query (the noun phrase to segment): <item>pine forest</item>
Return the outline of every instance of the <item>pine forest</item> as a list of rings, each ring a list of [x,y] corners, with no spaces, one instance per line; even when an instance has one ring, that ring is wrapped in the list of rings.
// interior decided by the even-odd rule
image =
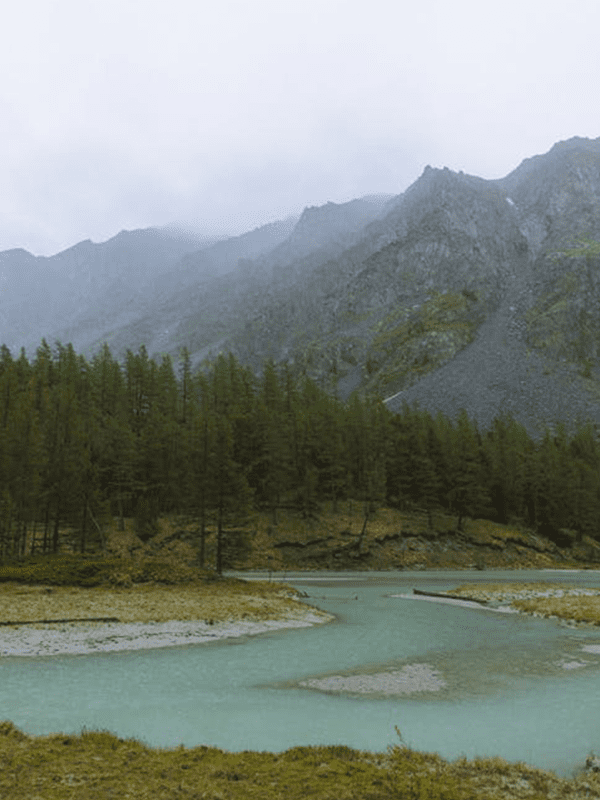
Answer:
[[[204,567],[206,530],[216,531],[216,571],[222,572],[255,510],[268,511],[276,525],[278,510],[291,507],[308,520],[327,504],[334,509],[348,497],[362,504],[366,520],[380,505],[431,512],[439,508],[456,516],[456,531],[460,533],[466,516],[522,524],[561,544],[565,530],[596,538],[600,504],[600,455],[593,426],[588,424],[569,437],[559,425],[536,442],[511,418],[496,419],[491,429],[481,433],[464,412],[454,421],[406,406],[394,415],[378,399],[353,396],[345,403],[334,398],[307,377],[295,375],[289,366],[265,362],[260,378],[226,354],[195,372],[185,349],[176,368],[167,355],[157,364],[143,347],[117,363],[107,345],[89,361],[70,345],[50,347],[44,339],[30,364],[23,349],[16,360],[4,345],[0,354],[0,551],[3,563],[24,556],[58,553],[66,547],[76,552],[102,549],[104,528],[108,519],[132,517],[142,542],[152,538],[160,515],[182,515],[196,522],[198,563]],[[71,531],[68,544],[62,540],[65,530]]]

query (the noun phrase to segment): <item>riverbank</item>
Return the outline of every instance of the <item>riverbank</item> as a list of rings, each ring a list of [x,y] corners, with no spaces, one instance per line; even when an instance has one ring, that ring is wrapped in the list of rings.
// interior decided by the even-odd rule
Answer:
[[[482,602],[488,606],[521,612],[541,617],[558,619],[574,624],[583,624],[600,625],[600,588],[575,587],[541,582],[543,583],[506,583],[502,584],[486,583],[466,584],[446,592],[449,596]]]
[[[144,584],[125,589],[107,587],[31,586],[14,583],[0,584],[0,656],[36,656],[146,649],[209,642],[227,638],[254,635],[280,629],[304,627],[331,621],[331,616],[298,600],[298,593],[290,587],[274,583],[226,579],[208,584],[198,583],[167,586]],[[100,619],[115,620],[110,622],[86,621]],[[64,620],[58,623],[44,620]]]
[[[382,570],[395,569],[418,570],[441,569],[513,569],[581,568],[600,563],[600,543],[587,536],[579,538],[574,531],[565,531],[554,541],[520,525],[505,525],[484,519],[464,519],[462,531],[457,530],[457,517],[439,510],[432,513],[402,511],[392,507],[380,507],[369,515],[365,525],[363,503],[340,503],[337,513],[323,507],[315,518],[303,519],[299,513],[289,510],[279,510],[275,526],[270,515],[257,515],[251,549],[232,566],[240,570],[264,569],[285,570]],[[214,547],[214,534],[207,541],[207,547]]]
[[[0,723],[0,796],[20,800],[42,797],[46,800],[88,800],[107,797],[131,797],[137,800],[197,800],[201,798],[220,798],[230,800],[295,800],[308,797],[312,800],[385,800],[404,797],[420,800],[470,800],[477,797],[493,800],[600,800],[600,775],[584,774],[571,779],[564,779],[521,763],[513,764],[499,758],[447,761],[434,754],[416,752],[400,744],[383,753],[372,753],[338,745],[293,748],[283,753],[252,752],[232,753],[206,746],[168,750],[148,747],[135,739],[121,739],[107,732],[85,731],[78,735],[27,736],[8,722]]]

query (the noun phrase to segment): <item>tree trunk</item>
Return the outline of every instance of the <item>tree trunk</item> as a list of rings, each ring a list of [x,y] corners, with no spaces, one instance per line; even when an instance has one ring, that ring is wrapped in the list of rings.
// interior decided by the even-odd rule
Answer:
[[[88,504],[86,499],[84,503],[82,518],[81,529],[80,547],[80,551],[83,555],[85,553],[86,539],[87,513]]]
[[[368,503],[365,507],[365,514],[362,529],[359,535],[357,542],[357,549],[360,554],[362,546],[363,539],[366,533],[367,525],[370,515]]]
[[[118,499],[118,507],[119,517],[118,528],[119,532],[125,532],[125,525],[123,511],[123,506],[121,490],[119,488]]]
[[[46,555],[48,548],[48,538],[50,519],[50,501],[48,501],[46,506],[46,510],[44,524],[44,529],[42,549],[43,555]]]
[[[104,534],[100,526],[94,516],[88,503],[87,508],[91,519],[97,529],[99,533],[101,544],[101,549],[104,553],[106,549],[106,542]]]
[[[20,558],[25,557],[27,546],[27,521],[24,519],[22,523],[19,544],[19,554]]]
[[[30,552],[31,556],[35,556],[36,544],[36,520],[34,516],[32,527],[31,542],[31,548]]]
[[[219,576],[222,575],[222,563],[223,537],[222,533],[223,523],[223,506],[221,502],[218,511],[217,526],[216,571]]]
[[[59,550],[59,537],[60,515],[60,506],[58,506],[56,512],[53,529],[52,544],[52,552],[56,554]]]
[[[205,553],[206,531],[206,519],[204,503],[203,501],[202,503],[200,519],[200,539],[199,558],[199,562],[200,568],[204,568],[205,562]]]

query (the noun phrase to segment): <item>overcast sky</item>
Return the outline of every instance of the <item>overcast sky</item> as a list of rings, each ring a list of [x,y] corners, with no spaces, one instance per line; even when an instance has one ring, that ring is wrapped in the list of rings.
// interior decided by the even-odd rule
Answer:
[[[600,136],[600,2],[596,0],[409,0],[76,0],[20,0],[3,6],[0,57],[0,250],[21,246],[36,254],[51,254],[87,238],[102,242],[121,230],[183,221],[210,232],[237,233],[326,201],[343,202],[368,193],[401,193],[430,164],[491,178],[504,176],[527,157],[548,151],[556,141],[576,136]]]

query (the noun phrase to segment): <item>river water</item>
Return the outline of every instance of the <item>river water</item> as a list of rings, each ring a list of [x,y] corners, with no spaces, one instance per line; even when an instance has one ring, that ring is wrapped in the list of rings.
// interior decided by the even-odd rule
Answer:
[[[511,761],[522,761],[567,775],[581,767],[590,750],[600,751],[600,628],[571,628],[554,621],[429,601],[411,596],[412,588],[441,592],[467,582],[544,580],[582,586],[600,586],[600,573],[590,571],[436,572],[286,574],[285,580],[308,594],[306,601],[336,615],[335,623],[208,644],[105,654],[1,659],[0,664],[0,719],[9,719],[30,734],[103,728],[125,737],[133,736],[153,746],[210,744],[234,751],[246,749],[280,751],[295,745],[339,743],[379,752],[398,742],[397,727],[405,743],[416,749],[437,752],[446,757],[499,755]]]

